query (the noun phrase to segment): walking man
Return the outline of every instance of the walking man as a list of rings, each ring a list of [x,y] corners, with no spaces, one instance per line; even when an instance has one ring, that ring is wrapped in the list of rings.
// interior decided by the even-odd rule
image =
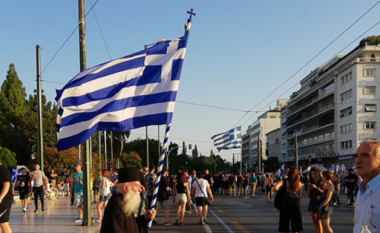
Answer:
[[[72,176],[71,182],[70,185],[70,194],[71,196],[74,192],[74,205],[78,207],[79,218],[76,219],[75,222],[80,222],[80,224],[83,220],[83,174],[82,172],[80,163],[76,163],[74,166],[75,172]]]
[[[350,168],[349,170],[348,168],[348,174],[345,179],[346,183],[347,191],[347,201],[348,201],[347,205],[349,206],[353,206],[354,202],[354,192],[356,185],[357,182],[359,178],[358,177],[354,172],[354,169]]]
[[[257,179],[254,172],[253,174],[252,172],[251,178],[250,176],[250,180],[252,188],[252,196],[254,196],[256,192]]]
[[[43,186],[45,183],[46,187],[46,190],[48,190],[48,180],[44,172],[40,170],[40,167],[37,163],[35,166],[35,170],[32,174],[31,181],[33,181],[33,188],[34,198],[35,208],[34,213],[38,212],[38,198],[40,198],[41,202],[41,210],[43,211],[45,210],[44,201],[44,190]]]
[[[1,155],[0,157],[0,228],[3,233],[12,233],[12,231],[9,225],[9,220],[11,208],[13,201],[13,196],[11,186],[12,180],[9,172],[5,166],[1,164]]]
[[[354,233],[361,233],[361,226],[368,226],[369,231],[372,233],[380,233],[380,142],[373,140],[365,140],[358,148],[356,154],[355,162],[358,175],[364,180],[359,184],[359,191],[356,199],[354,221]]]
[[[26,209],[28,200],[29,186],[29,182],[30,178],[29,175],[26,174],[25,169],[23,166],[21,169],[21,176],[20,174],[17,178],[16,185],[17,186],[19,190],[20,200],[22,201],[23,211],[24,212],[26,212]]]

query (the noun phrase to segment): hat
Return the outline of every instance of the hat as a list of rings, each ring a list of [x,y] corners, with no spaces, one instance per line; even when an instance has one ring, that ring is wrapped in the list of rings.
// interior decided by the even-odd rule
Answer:
[[[121,183],[131,182],[136,181],[140,181],[139,170],[137,167],[128,167],[126,168],[121,168],[119,169],[118,178],[118,182]]]
[[[74,166],[80,166],[82,165],[78,162],[79,163],[75,163]]]

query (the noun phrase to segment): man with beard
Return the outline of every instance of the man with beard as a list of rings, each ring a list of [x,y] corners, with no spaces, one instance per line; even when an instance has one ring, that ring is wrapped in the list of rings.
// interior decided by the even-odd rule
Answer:
[[[120,168],[118,178],[119,182],[116,193],[111,197],[105,210],[102,222],[100,233],[117,233],[121,232],[134,233],[138,233],[148,232],[147,225],[150,219],[154,219],[156,214],[156,210],[149,210],[143,215],[135,217],[134,212],[138,209],[140,202],[140,198],[141,186],[138,168]]]

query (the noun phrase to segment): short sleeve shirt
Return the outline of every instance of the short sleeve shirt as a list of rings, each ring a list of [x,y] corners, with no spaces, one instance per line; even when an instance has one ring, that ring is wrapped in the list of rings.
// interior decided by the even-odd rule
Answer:
[[[152,173],[148,173],[145,177],[146,185],[147,186],[146,191],[148,196],[154,195],[153,194],[154,188],[152,183],[154,182],[154,175]]]
[[[33,172],[33,174],[35,177],[34,181],[34,185],[32,186],[37,187],[39,187],[43,185],[43,178],[46,177],[44,172],[40,170],[36,173],[38,174],[34,174]]]
[[[72,175],[74,188],[74,193],[79,193],[83,192],[83,174],[82,172],[80,173],[75,173]]]
[[[30,179],[29,175],[25,174],[26,175],[21,175],[17,176],[17,179],[16,184],[18,185],[24,183],[24,187],[18,187],[18,190],[21,192],[28,192],[29,190],[29,185],[28,183]]]
[[[10,185],[12,182],[10,174],[8,170],[4,165],[0,165],[0,192],[2,191],[5,182],[10,182]],[[13,198],[11,185],[7,193],[4,198]]]
[[[210,186],[207,180],[203,179],[198,179],[194,182],[193,186],[195,190],[195,197],[208,197],[207,188],[207,187],[211,187]]]

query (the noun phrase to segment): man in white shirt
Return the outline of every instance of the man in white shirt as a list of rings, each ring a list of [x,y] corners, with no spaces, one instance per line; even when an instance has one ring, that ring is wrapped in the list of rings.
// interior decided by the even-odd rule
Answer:
[[[356,154],[355,162],[358,175],[363,179],[359,186],[359,191],[355,202],[354,233],[360,233],[363,226],[367,226],[371,233],[380,233],[380,142],[373,140],[365,140],[358,148]]]

